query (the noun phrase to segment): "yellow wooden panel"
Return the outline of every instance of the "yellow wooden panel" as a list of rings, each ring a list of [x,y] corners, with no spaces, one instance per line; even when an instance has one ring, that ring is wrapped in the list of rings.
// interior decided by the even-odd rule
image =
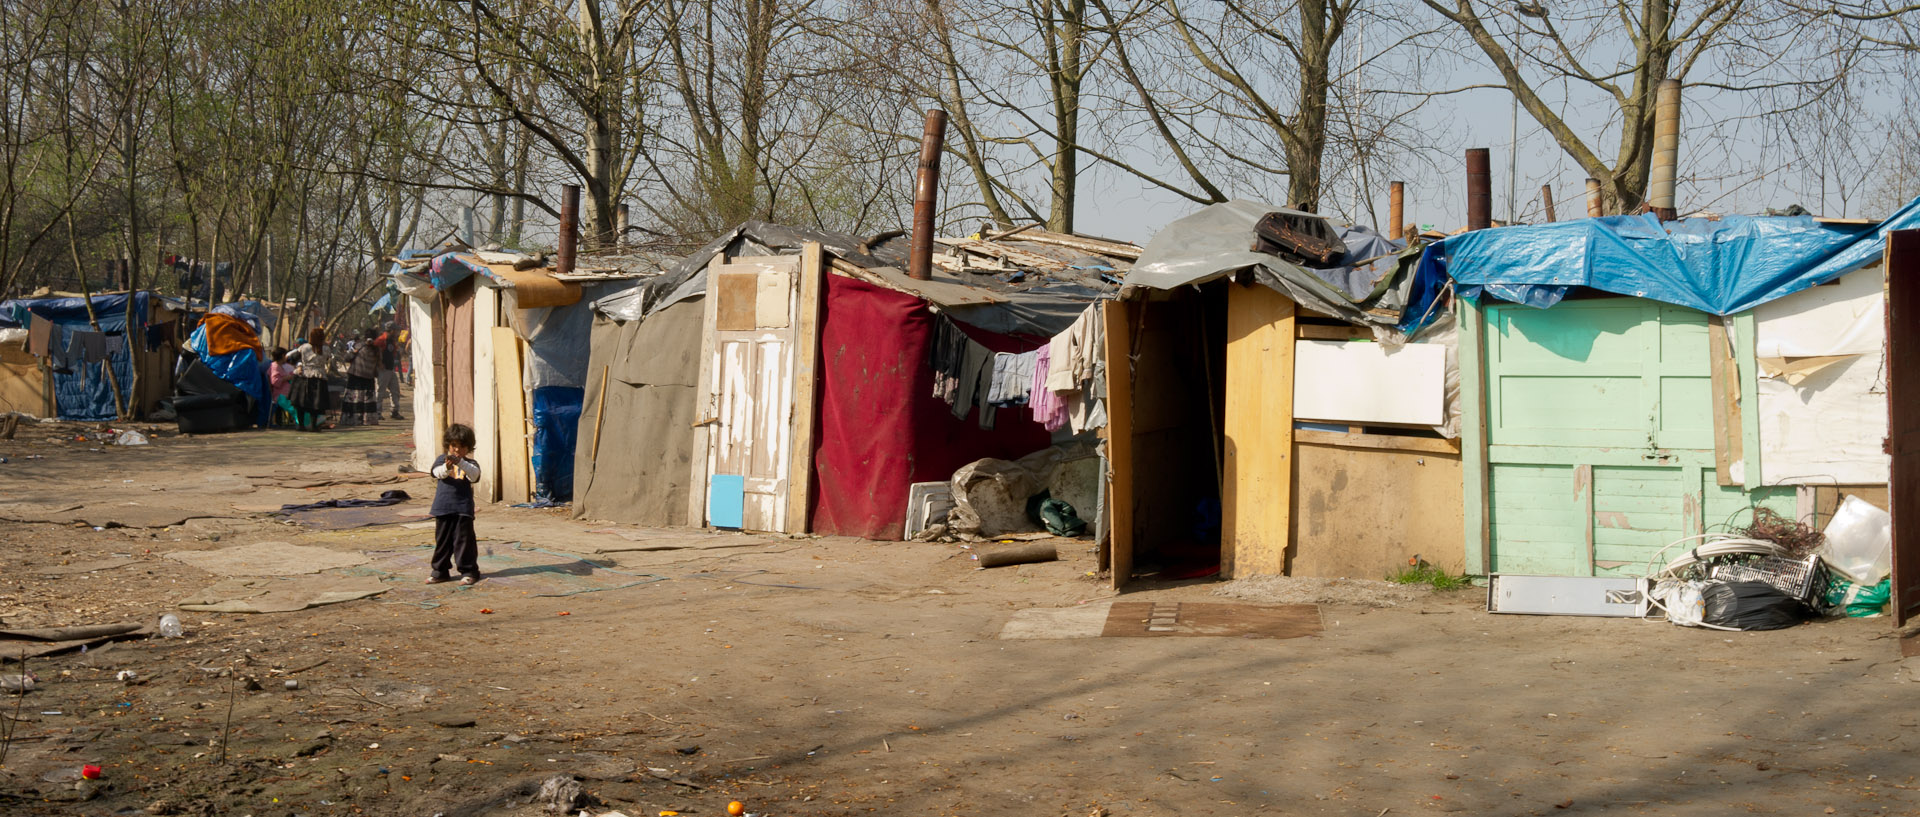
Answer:
[[[522,351],[518,337],[510,327],[495,327],[491,330],[494,343],[493,355],[499,438],[500,493],[502,502],[523,503],[530,501],[531,472],[529,454],[526,400],[522,377]]]
[[[824,298],[825,273],[821,244],[809,241],[803,245],[794,351],[794,395],[791,421],[792,459],[789,469],[786,533],[810,532],[810,495],[812,483],[814,428],[818,412],[816,388],[818,377],[821,308]]]
[[[1406,566],[1416,557],[1453,576],[1464,571],[1464,551],[1459,542],[1463,523],[1460,454],[1313,444],[1295,445],[1298,480],[1293,500],[1294,554],[1288,565],[1290,576],[1383,579]]]
[[[1286,574],[1293,487],[1293,413],[1295,313],[1293,301],[1265,286],[1234,286],[1229,288],[1227,322],[1224,480],[1222,502],[1221,570],[1228,577]]]
[[[498,394],[494,377],[496,366],[494,359],[495,337],[492,330],[499,324],[501,298],[498,290],[484,286],[476,287],[474,303],[474,364],[475,378],[473,426],[477,444],[472,456],[482,469],[482,478],[476,487],[476,498],[489,503],[500,500],[499,459]]]

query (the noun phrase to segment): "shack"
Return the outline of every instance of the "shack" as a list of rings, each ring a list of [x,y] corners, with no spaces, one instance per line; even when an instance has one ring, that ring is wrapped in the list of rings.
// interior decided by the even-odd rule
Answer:
[[[0,301],[0,326],[27,330],[23,349],[4,356],[11,409],[66,420],[105,422],[123,416],[142,417],[172,392],[173,363],[183,336],[175,319],[176,305],[149,291],[81,296],[56,295]]]
[[[1459,571],[1460,469],[1453,336],[1447,321],[1413,336],[1406,331],[1423,315],[1410,307],[1419,300],[1405,244],[1358,226],[1336,227],[1317,216],[1247,200],[1210,206],[1174,222],[1153,238],[1126,280],[1125,295],[1107,311],[1112,519],[1109,571],[1117,588],[1139,572],[1170,578],[1265,575],[1383,578],[1414,561],[1452,572]],[[1296,244],[1258,246],[1262,221],[1292,231]],[[1445,317],[1446,304],[1428,300],[1419,304],[1434,315]]]
[[[1025,412],[936,397],[933,348],[939,339],[976,344],[988,353],[1029,353],[1074,324],[1097,300],[1113,292],[1112,270],[1125,261],[1093,252],[1102,248],[1123,258],[1138,252],[1128,245],[1026,231],[1021,242],[973,238],[944,240],[933,281],[905,276],[903,244],[750,221],[711,242],[652,283],[597,303],[592,358],[576,466],[577,515],[654,525],[690,524],[895,539],[903,537],[911,485],[948,481],[959,467],[983,458],[1013,459],[1046,449],[1060,437]]]
[[[1920,223],[1920,200],[1880,225],[1796,217],[1727,217],[1662,223],[1651,214],[1466,232],[1429,246],[1418,274],[1425,281],[1449,281],[1460,302],[1465,563],[1468,572],[1574,576],[1643,574],[1656,551],[1685,537],[1730,529],[1760,508],[1814,523],[1841,491],[1877,495],[1884,506],[1888,471],[1883,255],[1888,231]]]
[[[412,421],[416,468],[425,469],[442,450],[440,441],[448,425],[461,422],[475,429],[478,444],[474,454],[484,473],[476,494],[486,501],[563,503],[572,500],[573,456],[587,363],[590,295],[598,296],[634,285],[646,273],[610,263],[563,273],[548,268],[543,260],[506,252],[475,251],[452,245],[433,251],[410,252],[397,259],[390,275],[407,300],[414,382]]]

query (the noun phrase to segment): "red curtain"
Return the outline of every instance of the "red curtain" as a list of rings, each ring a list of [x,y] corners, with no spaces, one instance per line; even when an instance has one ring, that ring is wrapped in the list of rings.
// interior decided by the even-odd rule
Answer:
[[[982,458],[1013,459],[1050,446],[1051,436],[1024,407],[998,410],[994,430],[980,430],[975,413],[955,420],[948,404],[932,396],[932,375],[927,352],[936,318],[919,298],[828,273],[822,328],[820,405],[815,447],[811,528],[814,533],[896,541],[903,534],[909,483],[947,481],[958,467]],[[993,351],[1025,352],[1046,343],[1044,338],[995,335],[959,324],[972,338]]]

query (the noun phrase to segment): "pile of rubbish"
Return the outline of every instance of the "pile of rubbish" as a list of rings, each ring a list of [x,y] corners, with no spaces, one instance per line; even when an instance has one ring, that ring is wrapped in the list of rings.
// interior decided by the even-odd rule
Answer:
[[[1816,616],[1868,617],[1881,614],[1890,599],[1891,515],[1862,499],[1847,496],[1823,532],[1757,507],[1750,526],[1727,533],[1706,534],[1676,541],[1657,553],[1649,566],[1649,604],[1677,625],[1725,630],[1762,630],[1786,628]],[[1660,560],[1679,547],[1689,548],[1656,568]]]

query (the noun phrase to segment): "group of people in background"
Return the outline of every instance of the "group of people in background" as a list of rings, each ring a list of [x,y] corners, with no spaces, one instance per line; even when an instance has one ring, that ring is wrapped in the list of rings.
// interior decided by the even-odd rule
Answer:
[[[381,327],[371,327],[343,344],[331,345],[324,327],[310,330],[304,342],[290,351],[282,347],[273,348],[268,377],[277,417],[285,417],[285,424],[302,431],[317,431],[331,426],[326,417],[334,407],[327,378],[336,367],[345,369],[345,389],[337,407],[341,427],[379,425],[383,401],[390,406],[390,419],[402,420],[399,391],[399,370],[405,359],[401,348],[406,342],[405,333],[389,323]]]

